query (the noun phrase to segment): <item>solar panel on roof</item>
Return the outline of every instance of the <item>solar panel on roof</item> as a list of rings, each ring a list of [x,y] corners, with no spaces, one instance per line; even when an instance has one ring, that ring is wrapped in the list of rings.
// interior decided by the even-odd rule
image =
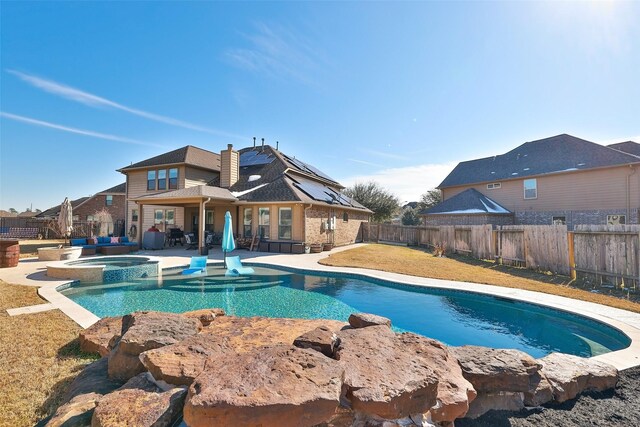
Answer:
[[[316,168],[306,163],[295,158],[290,157],[286,155],[282,155],[298,169],[303,172],[309,173],[323,178],[331,181],[335,181],[333,179]]]
[[[240,155],[240,167],[245,167],[249,166],[262,165],[270,164],[275,158],[269,154],[263,152],[252,150],[248,151],[244,152]]]
[[[309,182],[300,182],[295,185],[308,195],[315,200],[320,201],[331,203],[334,199],[326,192],[327,188],[323,185],[315,183]]]

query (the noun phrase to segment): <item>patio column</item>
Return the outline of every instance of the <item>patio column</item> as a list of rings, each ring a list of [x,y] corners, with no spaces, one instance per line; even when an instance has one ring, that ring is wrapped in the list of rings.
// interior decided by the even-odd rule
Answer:
[[[141,203],[136,203],[138,206],[138,218],[137,237],[137,241],[140,249],[142,249],[143,227],[143,217],[144,219],[143,204]]]
[[[202,254],[202,248],[204,247],[205,239],[205,206],[206,200],[201,200],[199,212],[199,219],[198,252],[200,254]]]

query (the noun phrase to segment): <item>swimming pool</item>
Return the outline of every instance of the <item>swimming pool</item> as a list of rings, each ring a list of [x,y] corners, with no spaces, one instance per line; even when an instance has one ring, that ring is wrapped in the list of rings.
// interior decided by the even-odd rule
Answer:
[[[256,274],[249,277],[226,278],[222,267],[209,267],[207,276],[181,276],[178,270],[166,272],[160,277],[149,277],[109,284],[72,285],[60,290],[64,295],[100,317],[122,315],[138,310],[152,310],[178,312],[203,308],[222,307],[229,315],[305,318],[327,318],[345,321],[352,312],[374,313],[390,318],[396,331],[409,331],[437,339],[451,345],[470,344],[501,348],[517,348],[537,358],[556,351],[588,357],[622,349],[630,345],[630,339],[619,331],[600,322],[569,313],[528,303],[467,292],[410,286],[348,274],[305,272],[305,273],[255,266]]]

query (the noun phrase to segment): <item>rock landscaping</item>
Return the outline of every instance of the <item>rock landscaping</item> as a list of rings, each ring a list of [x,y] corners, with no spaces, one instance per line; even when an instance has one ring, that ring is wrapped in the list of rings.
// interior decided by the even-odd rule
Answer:
[[[603,391],[615,387],[618,377],[616,369],[601,362],[555,353],[537,360],[518,350],[503,350],[472,346],[448,347],[438,341],[410,333],[395,334],[388,319],[362,313],[352,315],[347,323],[329,320],[246,318],[227,316],[219,308],[179,314],[140,311],[120,318],[104,318],[80,334],[81,348],[104,356],[85,368],[70,385],[63,403],[48,421],[48,426],[114,426],[118,425],[155,426],[172,426],[181,419],[187,426],[372,426],[430,426],[453,427],[455,420],[480,417],[492,410],[514,410],[573,399],[584,391]]]

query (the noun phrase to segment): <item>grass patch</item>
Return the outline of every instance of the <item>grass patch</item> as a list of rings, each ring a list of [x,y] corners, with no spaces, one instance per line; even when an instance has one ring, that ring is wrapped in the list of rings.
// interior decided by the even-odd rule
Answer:
[[[95,356],[82,353],[79,347],[78,334],[82,328],[58,310],[9,317],[5,309],[45,303],[37,294],[37,288],[9,284],[0,280],[0,415],[0,426],[32,426],[39,420],[53,413],[59,404],[67,386],[85,365],[96,359]]]
[[[542,274],[531,270],[498,265],[494,263],[460,256],[437,258],[425,249],[376,244],[369,245],[336,253],[319,261],[324,265],[344,267],[366,268],[415,276],[493,285],[541,292],[605,305],[635,312],[640,312],[640,304],[626,299],[591,292],[574,287],[569,277]]]
[[[29,258],[38,256],[38,248],[47,247],[55,247],[61,244],[65,244],[65,239],[36,240],[38,239],[29,239],[25,240],[19,240],[20,250],[20,258]]]

